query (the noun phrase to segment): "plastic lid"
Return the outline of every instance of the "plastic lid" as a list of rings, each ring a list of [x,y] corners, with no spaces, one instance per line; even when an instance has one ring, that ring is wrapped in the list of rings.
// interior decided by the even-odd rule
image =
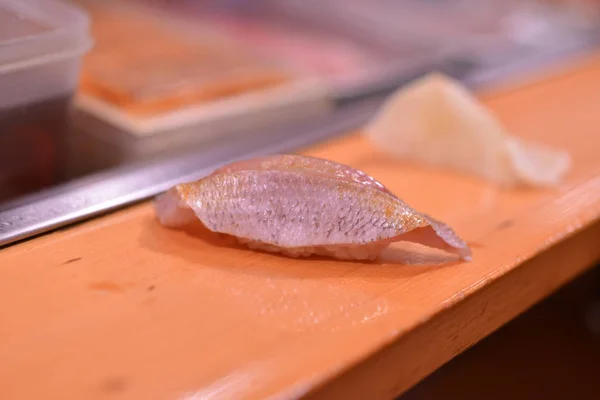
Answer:
[[[0,0],[0,63],[0,73],[6,72],[31,64],[47,61],[49,57],[60,57],[84,52],[89,48],[91,41],[88,31],[88,18],[85,13],[69,4],[55,0]]]

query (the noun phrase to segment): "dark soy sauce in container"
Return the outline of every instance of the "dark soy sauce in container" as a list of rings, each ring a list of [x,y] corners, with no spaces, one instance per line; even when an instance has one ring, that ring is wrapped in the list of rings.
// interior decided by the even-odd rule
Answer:
[[[4,201],[60,183],[65,177],[66,142],[69,108],[71,99],[70,95],[64,95],[46,100],[10,108],[0,109],[0,202]]]

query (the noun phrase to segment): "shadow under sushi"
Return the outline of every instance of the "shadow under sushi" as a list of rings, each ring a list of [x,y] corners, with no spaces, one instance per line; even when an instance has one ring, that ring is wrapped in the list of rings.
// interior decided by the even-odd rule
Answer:
[[[240,273],[270,276],[277,275],[292,278],[327,278],[347,276],[362,271],[371,278],[393,278],[408,277],[430,272],[435,269],[451,267],[464,264],[457,256],[435,249],[431,249],[421,245],[404,242],[394,243],[382,252],[376,260],[341,260],[322,256],[292,257],[276,253],[251,249],[237,242],[235,238],[230,236],[211,232],[198,221],[181,228],[173,229],[166,228],[153,219],[148,219],[140,243],[153,251],[184,259],[194,264],[208,265],[212,267],[237,269],[241,266]],[[229,251],[215,251],[218,249],[226,249]]]

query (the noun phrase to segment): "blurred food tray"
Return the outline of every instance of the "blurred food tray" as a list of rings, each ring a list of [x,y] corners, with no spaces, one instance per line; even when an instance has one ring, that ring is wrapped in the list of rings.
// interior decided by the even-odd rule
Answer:
[[[74,152],[88,152],[78,161],[90,159],[111,163],[138,161],[165,151],[228,139],[229,135],[256,130],[287,121],[292,122],[329,113],[331,106],[327,92],[321,82],[291,65],[251,50],[242,44],[213,30],[175,21],[150,9],[123,2],[109,1],[77,0],[90,13],[95,46],[84,60],[80,87],[76,100],[73,140]],[[97,158],[91,152],[96,150],[102,153],[114,155],[114,161]]]

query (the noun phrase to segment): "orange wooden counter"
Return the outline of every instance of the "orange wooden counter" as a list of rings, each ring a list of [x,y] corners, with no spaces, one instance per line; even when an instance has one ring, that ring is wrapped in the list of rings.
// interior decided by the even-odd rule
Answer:
[[[310,149],[308,153],[347,163],[375,176],[414,207],[451,224],[474,248],[474,262],[441,264],[438,255],[415,256],[414,249],[394,247],[375,263],[362,263],[317,259],[291,259],[228,245],[199,232],[166,230],[155,221],[151,205],[144,204],[0,250],[0,399],[290,399],[304,396],[317,399],[364,399],[389,398],[406,390],[432,371],[592,265],[600,254],[600,56],[577,62],[534,83],[482,95],[483,99],[515,133],[570,150],[575,164],[566,183],[554,190],[504,190],[468,177],[394,161],[377,152],[356,134]]]

